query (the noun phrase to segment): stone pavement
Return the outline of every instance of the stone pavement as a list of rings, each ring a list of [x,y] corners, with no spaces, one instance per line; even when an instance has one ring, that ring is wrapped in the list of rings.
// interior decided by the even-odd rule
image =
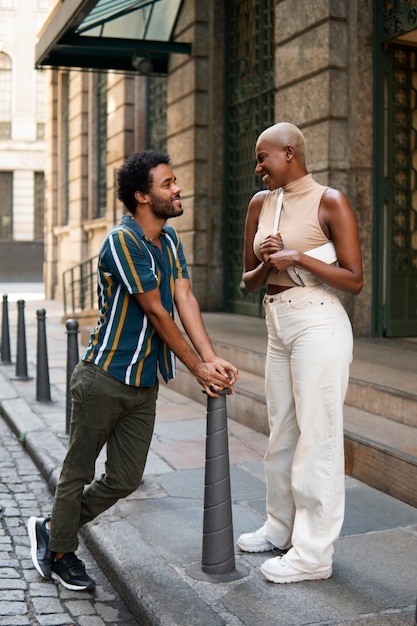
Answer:
[[[30,457],[5,422],[0,417],[0,626],[56,626],[60,625],[95,626],[130,626],[137,623],[118,594],[113,588],[82,542],[79,554],[97,584],[95,592],[90,594],[81,594],[42,580],[34,569],[30,557],[30,549],[26,526],[27,518],[31,515],[47,515],[51,509],[52,497],[41,474]]]
[[[413,625],[417,589],[417,510],[354,479],[346,477],[347,493],[346,517],[341,537],[336,544],[333,576],[330,580],[281,585],[267,583],[259,573],[259,565],[271,555],[244,554],[236,550],[236,580],[228,582],[202,575],[201,569],[206,413],[205,406],[161,385],[156,426],[143,483],[135,493],[120,502],[83,529],[82,535],[91,553],[140,625],[195,626],[338,625]],[[49,488],[53,490],[65,452],[66,338],[61,306],[58,302],[33,300],[27,297],[25,312],[28,361],[31,380],[14,380],[14,365],[0,364],[0,408],[5,419],[41,472]],[[234,421],[228,420],[234,536],[261,526],[265,511],[265,488],[262,459],[266,446],[266,437]],[[100,612],[100,601],[88,592],[72,593],[40,580],[35,570],[30,570],[28,543],[23,531],[28,515],[49,511],[50,501],[35,498],[26,495],[34,504],[21,504],[15,520],[21,539],[11,540],[31,577],[26,592],[27,602],[35,602],[37,589],[46,589],[42,598],[45,603],[59,597],[59,605],[77,626],[96,626],[93,617],[107,623]],[[36,402],[36,314],[37,308],[45,307],[52,403]],[[93,613],[91,618],[70,613],[70,600],[65,604],[66,593],[71,595],[71,601],[88,604]],[[12,356],[15,360],[15,306],[9,295],[9,308]],[[82,556],[90,573],[98,580],[99,574],[93,559],[83,551]],[[60,624],[37,614],[36,621],[22,623]],[[2,597],[12,603],[17,591],[10,587]],[[120,606],[115,624],[129,622]]]

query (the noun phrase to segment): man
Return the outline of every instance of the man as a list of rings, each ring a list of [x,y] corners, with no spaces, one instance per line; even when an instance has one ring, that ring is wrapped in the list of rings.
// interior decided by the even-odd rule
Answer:
[[[158,387],[157,368],[166,382],[175,375],[175,355],[187,366],[208,395],[216,396],[215,391],[227,387],[232,389],[239,373],[234,366],[216,355],[203,323],[199,306],[192,292],[181,242],[175,230],[166,221],[183,213],[180,194],[168,155],[151,150],[132,154],[118,173],[118,196],[130,213],[107,236],[100,251],[98,267],[99,320],[91,335],[87,350],[75,369],[71,380],[72,412],[69,446],[55,495],[51,519],[30,517],[28,524],[32,561],[43,578],[53,578],[71,590],[93,589],[95,584],[76,555],[79,528],[132,492],[140,485],[153,431]],[[105,474],[94,481],[96,459],[105,443],[107,447]],[[174,302],[183,326],[194,348],[183,337],[173,318]]]

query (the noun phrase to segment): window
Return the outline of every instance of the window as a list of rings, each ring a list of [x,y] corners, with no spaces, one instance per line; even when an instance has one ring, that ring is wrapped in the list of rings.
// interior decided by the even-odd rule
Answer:
[[[44,239],[44,187],[45,183],[44,178],[44,172],[34,172],[34,238],[39,241]]]
[[[11,73],[12,68],[11,59],[7,54],[0,52],[0,139],[9,139],[11,136],[11,123],[12,101],[12,77]]]
[[[60,193],[59,197],[60,211],[60,222],[62,226],[68,224],[69,218],[69,106],[70,102],[69,97],[69,72],[65,72],[60,75],[61,85],[61,126],[60,130],[61,134],[59,165],[59,177]]]
[[[0,204],[0,239],[12,240],[13,234],[13,217],[12,213],[13,199],[13,172],[4,172],[0,172],[0,196],[2,200]]]
[[[97,115],[97,192],[97,208],[95,217],[100,217],[105,216],[107,207],[107,73],[99,73],[96,93]]]
[[[163,151],[167,151],[167,98],[168,76],[150,76],[147,80],[148,88],[147,92],[148,102],[147,106],[149,123],[148,128],[148,134],[147,143],[150,148]]]
[[[37,140],[44,140],[45,136],[45,127],[46,115],[47,101],[46,97],[47,91],[47,75],[45,71],[37,70],[36,77],[36,118]]]

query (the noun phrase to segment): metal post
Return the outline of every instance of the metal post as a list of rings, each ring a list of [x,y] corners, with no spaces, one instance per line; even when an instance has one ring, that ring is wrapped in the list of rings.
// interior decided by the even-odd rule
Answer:
[[[17,342],[17,350],[15,376],[18,380],[29,380],[32,378],[28,376],[27,357],[25,322],[24,314],[25,300],[17,300],[18,312]]]
[[[71,417],[71,407],[72,403],[71,398],[70,382],[73,371],[79,359],[78,340],[78,321],[74,319],[70,319],[66,321],[67,337],[67,357],[66,402],[66,434],[69,434]]]
[[[46,309],[38,309],[36,313],[37,315],[37,366],[36,389],[36,400],[42,402],[50,402],[51,400],[49,374],[46,334],[45,322],[46,318]]]
[[[8,306],[8,296],[3,294],[2,313],[2,327],[1,350],[1,362],[5,364],[11,364],[10,338],[9,329]]]
[[[214,582],[226,582],[236,580],[247,575],[247,568],[237,569],[235,565],[232,513],[227,423],[226,400],[226,395],[230,394],[230,389],[223,389],[216,398],[208,396],[207,401],[206,461],[205,470],[204,514],[203,523],[203,540],[201,572],[194,566],[189,569],[190,575],[198,579]]]

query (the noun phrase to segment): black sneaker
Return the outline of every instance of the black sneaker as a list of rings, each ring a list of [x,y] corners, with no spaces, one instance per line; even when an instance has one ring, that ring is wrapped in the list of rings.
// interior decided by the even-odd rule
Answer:
[[[51,565],[51,576],[69,590],[92,590],[95,586],[95,581],[89,577],[85,570],[84,563],[76,556],[74,552],[64,554],[60,559],[53,558]]]
[[[45,579],[49,579],[51,576],[51,554],[49,550],[49,542],[50,532],[46,525],[46,524],[50,519],[50,515],[46,518],[30,517],[27,525],[31,546],[31,557],[34,565],[39,574]]]

